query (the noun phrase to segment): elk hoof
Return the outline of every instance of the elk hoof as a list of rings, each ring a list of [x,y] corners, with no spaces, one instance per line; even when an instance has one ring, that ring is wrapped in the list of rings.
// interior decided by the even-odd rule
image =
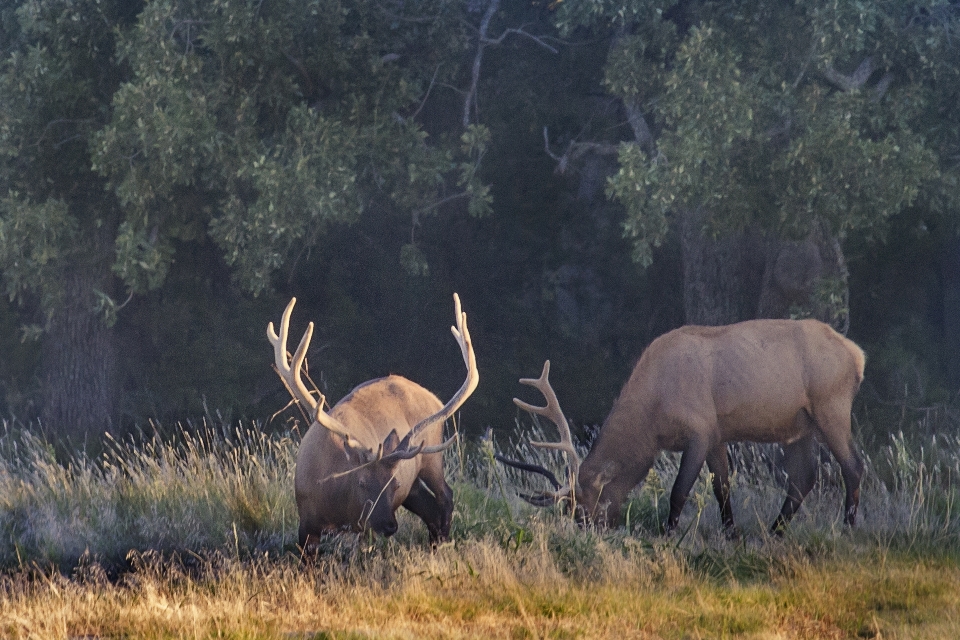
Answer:
[[[788,523],[785,519],[778,517],[775,521],[771,526],[770,530],[770,534],[780,538],[784,536]]]

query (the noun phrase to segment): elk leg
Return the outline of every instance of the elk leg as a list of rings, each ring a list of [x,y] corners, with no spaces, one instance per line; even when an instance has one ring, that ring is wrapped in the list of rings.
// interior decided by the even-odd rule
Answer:
[[[298,544],[301,549],[305,552],[307,548],[309,543],[311,542],[312,534],[308,532],[301,522],[298,531]]]
[[[771,532],[777,535],[782,535],[785,528],[792,519],[805,497],[813,487],[816,478],[817,462],[817,444],[812,434],[808,435],[790,444],[783,446],[784,458],[784,468],[788,477],[787,496],[780,512],[771,527]]]
[[[864,470],[864,463],[857,452],[852,439],[850,424],[850,407],[848,403],[844,406],[820,408],[814,408],[814,417],[817,422],[821,437],[840,465],[846,491],[845,510],[845,523],[851,526],[855,524],[860,494],[860,484]]]
[[[671,492],[670,503],[670,513],[665,528],[668,533],[674,530],[678,523],[682,509],[704,463],[710,448],[706,443],[699,441],[694,441],[688,444],[682,455],[680,466]]]
[[[860,484],[864,470],[864,463],[857,452],[851,439],[847,444],[848,456],[843,458],[837,457],[840,463],[846,491],[845,508],[845,523],[851,527],[855,524],[860,498]]]
[[[729,471],[729,465],[727,447],[725,443],[720,443],[709,451],[706,460],[708,468],[713,475],[713,490],[720,508],[722,524],[729,533],[735,530],[730,494]]]
[[[421,518],[427,526],[431,544],[435,545],[448,539],[453,508],[452,491],[445,481],[441,480],[442,485],[435,488],[428,485],[425,481],[418,479],[414,484],[406,499],[402,504],[406,508]]]
[[[443,474],[442,457],[440,457],[440,462],[435,466],[425,465],[421,471],[420,477],[423,483],[435,497],[440,509],[441,515],[439,523],[437,540],[432,542],[443,541],[449,539],[450,530],[453,511],[453,491],[447,483]],[[439,457],[443,454],[434,454]]]

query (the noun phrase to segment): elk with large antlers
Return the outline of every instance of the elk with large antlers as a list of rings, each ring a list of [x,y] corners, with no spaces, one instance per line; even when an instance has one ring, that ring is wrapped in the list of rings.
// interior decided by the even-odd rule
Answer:
[[[605,525],[619,522],[621,508],[629,492],[644,480],[661,450],[682,451],[681,464],[671,492],[667,531],[675,528],[689,493],[705,461],[713,475],[713,489],[720,506],[722,523],[734,531],[726,442],[734,441],[782,443],[788,482],[787,497],[771,529],[781,533],[815,482],[818,459],[818,441],[824,443],[838,460],[846,488],[845,523],[855,524],[863,465],[851,437],[851,404],[863,379],[865,355],[858,346],[823,323],[813,320],[754,320],[721,327],[685,326],[659,337],[645,350],[605,421],[589,454],[581,463],[571,440],[569,428],[548,380],[549,360],[539,380],[523,379],[519,382],[536,387],[547,399],[546,407],[535,407],[514,399],[518,406],[549,418],[560,429],[561,443],[531,443],[536,446],[560,449],[567,453],[569,473],[565,487],[545,468],[499,457],[502,462],[547,476],[556,490],[524,498],[541,507],[561,501],[570,502],[579,521]]]
[[[467,370],[465,382],[445,406],[434,394],[404,377],[392,375],[360,384],[326,413],[322,398],[315,398],[303,380],[302,372],[314,325],[310,322],[291,360],[286,349],[290,317],[296,301],[293,297],[283,314],[278,336],[271,321],[266,332],[273,346],[277,371],[296,402],[309,411],[313,422],[303,437],[296,459],[295,489],[299,520],[299,543],[305,549],[321,534],[338,530],[373,531],[390,537],[398,528],[395,512],[402,505],[425,521],[432,544],[448,538],[453,506],[452,492],[444,478],[442,452],[454,442],[455,436],[442,443],[443,425],[476,389],[479,378],[466,318],[458,296],[454,293],[456,325],[450,328],[460,347]]]

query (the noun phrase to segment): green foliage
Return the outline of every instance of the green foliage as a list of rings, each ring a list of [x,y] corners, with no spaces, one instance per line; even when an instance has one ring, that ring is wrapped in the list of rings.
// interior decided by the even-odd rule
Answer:
[[[414,243],[409,243],[401,246],[400,259],[400,264],[405,273],[411,276],[420,277],[425,277],[429,275],[429,265],[422,251]]]
[[[303,316],[318,322],[311,362],[332,398],[387,370],[405,374],[441,395],[461,373],[456,353],[445,352],[447,336],[424,340],[430,327],[446,328],[450,290],[459,290],[474,317],[484,383],[465,409],[465,426],[512,424],[516,378],[553,358],[561,398],[579,423],[600,422],[645,343],[683,321],[679,253],[668,232],[680,207],[702,207],[710,234],[755,223],[785,235],[801,237],[814,219],[826,219],[836,233],[897,241],[888,252],[850,251],[854,330],[871,355],[868,377],[884,395],[913,370],[927,392],[912,404],[947,398],[948,386],[938,379],[949,358],[938,327],[938,241],[953,229],[956,207],[960,84],[953,5],[942,2],[801,3],[620,0],[502,3],[491,25],[477,92],[478,122],[463,130],[458,115],[476,46],[477,2],[334,0],[150,0],[24,0],[0,5],[0,255],[9,343],[40,337],[58,303],[64,276],[95,260],[98,275],[76,307],[112,321],[123,420],[202,414],[205,404],[267,416],[286,400],[269,368],[262,327],[287,300],[269,301],[271,288],[300,297]],[[18,355],[3,359],[3,381],[18,416],[37,399],[22,395],[57,367]],[[929,229],[925,270],[910,281],[870,279],[903,268],[905,230]],[[584,150],[590,140],[607,149],[631,135],[624,105],[646,115],[655,145],[621,144],[618,159]],[[851,77],[869,55],[874,68],[859,89],[843,91],[827,78],[831,69]],[[613,206],[595,198],[608,175]],[[638,502],[644,528],[652,507]],[[822,300],[836,302],[836,291],[822,289]]]
[[[355,189],[356,176],[351,169],[356,161],[355,132],[337,122],[327,120],[312,110],[297,107],[289,113],[284,145],[279,143],[269,155],[253,159],[251,165],[237,169],[237,180],[248,180],[259,197],[252,205],[245,205],[238,195],[233,195],[223,204],[222,214],[211,221],[210,228],[213,236],[224,251],[227,263],[237,269],[238,279],[255,292],[269,288],[271,274],[282,265],[286,256],[297,253],[297,248],[316,244],[329,221],[354,219],[359,206]]]
[[[122,397],[123,411],[142,418],[146,408],[130,408],[152,394],[151,406],[166,414],[174,401],[183,401],[180,411],[194,414],[202,395],[217,396],[232,408],[250,407],[254,381],[270,370],[251,364],[253,326],[261,343],[263,315],[221,317],[205,309],[211,299],[190,283],[194,298],[175,290],[189,278],[176,265],[196,263],[219,286],[213,308],[222,313],[252,306],[241,297],[271,291],[283,266],[290,269],[287,285],[305,263],[324,256],[333,235],[341,235],[362,217],[393,250],[382,256],[385,271],[429,276],[432,256],[416,238],[403,242],[446,202],[465,203],[464,212],[477,217],[490,211],[491,193],[477,169],[491,135],[479,124],[467,131],[438,117],[435,102],[458,100],[464,63],[476,42],[464,4],[440,0],[412,3],[386,3],[357,0],[260,1],[256,0],[20,0],[0,6],[0,195],[0,268],[5,293],[13,298],[31,337],[57,318],[76,323],[97,314],[111,326],[100,334],[116,350],[67,354],[113,371],[110,353],[122,354],[114,389],[94,390],[94,397]],[[199,341],[228,327],[243,336],[227,349],[198,348]],[[67,274],[77,274],[76,313],[64,314],[59,292]],[[173,297],[191,310],[146,320],[146,309],[168,309]],[[185,328],[179,321],[188,316],[203,323]],[[67,369],[47,361],[48,372]],[[148,384],[129,392],[119,386]]]
[[[671,61],[679,42],[676,24],[663,19],[662,11],[658,10],[647,20],[638,22],[636,29],[631,33],[620,36],[612,45],[603,71],[605,88],[611,93],[644,105],[657,98],[662,91],[667,74],[667,63]]]
[[[585,0],[578,2],[562,1],[555,3],[558,9],[555,21],[560,33],[565,36],[569,34],[579,27],[609,28],[615,31],[639,25],[649,24],[661,20],[664,12],[677,4],[677,0]]]
[[[389,7],[363,1],[316,0],[302,3],[223,1],[122,3],[34,0],[3,14],[5,40],[11,53],[0,76],[4,104],[0,124],[3,181],[10,191],[5,211],[34,207],[34,217],[50,214],[48,228],[61,227],[66,214],[79,234],[115,229],[114,271],[131,291],[139,294],[163,285],[178,241],[196,241],[208,233],[221,245],[240,282],[255,293],[271,287],[270,277],[289,257],[318,244],[330,222],[355,221],[363,202],[377,196],[405,211],[433,206],[449,174],[459,173],[475,214],[489,208],[489,193],[474,175],[484,137],[473,133],[459,165],[457,139],[431,141],[415,120],[432,82],[447,82],[459,72],[459,54],[468,40],[457,7],[445,2],[418,3],[416,7]],[[24,273],[24,263],[9,259],[2,265],[13,289],[56,282],[47,272]],[[81,205],[73,193],[68,213],[52,213],[79,181],[93,186]],[[6,226],[11,243],[23,225],[11,220]],[[100,184],[91,170],[107,178],[107,192],[96,192]],[[23,245],[37,245],[26,234]]]
[[[608,193],[627,206],[626,235],[634,240],[636,258],[645,265],[652,260],[652,248],[662,244],[672,212],[701,208],[707,212],[705,230],[713,234],[755,223],[786,237],[804,237],[818,218],[828,222],[832,231],[842,236],[853,230],[882,237],[890,217],[920,203],[940,211],[957,199],[956,168],[949,159],[959,143],[956,118],[950,119],[948,140],[941,139],[946,121],[932,117],[932,108],[954,112],[953,95],[944,94],[943,78],[954,73],[944,61],[957,55],[946,50],[950,27],[919,19],[936,9],[899,3],[822,3],[815,5],[702,4],[690,29],[674,38],[673,22],[658,10],[653,20],[628,22],[631,32],[612,48],[606,71],[606,87],[613,95],[641,104],[659,131],[654,156],[642,152],[636,143],[621,144],[619,172],[609,181]],[[604,15],[613,23],[635,13],[611,4]],[[599,13],[599,3],[587,3]],[[594,23],[581,14],[580,22]]]
[[[61,201],[51,199],[39,204],[33,204],[20,198],[16,192],[12,192],[7,197],[0,199],[0,264],[10,266],[5,271],[6,294],[10,301],[16,301],[29,292],[40,291],[51,298],[57,296],[56,276],[59,263],[70,255],[75,246],[77,231],[75,219],[69,216],[67,205]],[[47,309],[53,306],[53,300],[47,299],[44,305]]]
[[[4,249],[0,253],[0,264],[7,294],[22,301],[24,295],[37,296],[45,313],[50,314],[58,303],[63,265],[89,249],[89,238],[111,218],[111,204],[91,208],[89,198],[99,198],[100,184],[90,172],[85,140],[105,118],[103,108],[117,78],[112,64],[114,29],[128,17],[125,12],[137,4],[94,0],[68,3],[57,0],[33,0],[4,8],[0,33],[6,57],[0,62],[0,186],[4,193],[0,213]]]
[[[471,124],[461,137],[461,149],[468,159],[459,164],[460,176],[458,180],[458,185],[464,188],[464,192],[469,197],[468,212],[475,217],[479,217],[490,213],[491,209],[492,197],[489,186],[480,180],[477,170],[490,142],[491,134],[489,129],[483,125]]]
[[[110,179],[126,215],[119,234],[115,271],[136,292],[162,285],[174,243],[207,231],[221,247],[239,282],[255,294],[271,287],[271,275],[292,256],[318,245],[330,223],[356,221],[365,200],[375,196],[405,211],[431,208],[454,166],[455,145],[432,141],[411,116],[419,110],[431,80],[451,78],[459,63],[449,57],[463,47],[466,38],[456,8],[441,2],[393,7],[361,1],[318,0],[303,3],[220,2],[150,2],[132,30],[124,32],[119,49],[133,76],[113,97],[111,122],[96,135],[95,168]],[[474,209],[488,206],[482,184],[462,178]],[[480,159],[462,165],[462,175]]]

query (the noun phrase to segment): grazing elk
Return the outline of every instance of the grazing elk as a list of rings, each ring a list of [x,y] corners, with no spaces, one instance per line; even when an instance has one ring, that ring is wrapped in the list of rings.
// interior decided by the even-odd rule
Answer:
[[[855,523],[863,465],[851,437],[851,404],[863,378],[865,357],[859,346],[817,320],[754,320],[726,326],[685,326],[659,337],[645,350],[605,421],[588,456],[581,462],[572,444],[569,428],[548,380],[550,361],[546,361],[540,379],[520,379],[521,383],[536,387],[548,401],[544,408],[513,400],[521,408],[548,418],[559,427],[561,442],[530,444],[565,451],[568,461],[568,483],[563,487],[545,468],[499,457],[502,462],[548,476],[557,491],[524,497],[538,507],[569,500],[579,521],[615,525],[629,491],[644,480],[661,449],[683,452],[678,474],[671,492],[666,531],[676,528],[683,506],[705,460],[713,476],[713,490],[720,506],[722,522],[729,531],[735,531],[730,498],[727,441],[750,441],[782,444],[788,481],[787,497],[770,530],[781,534],[814,484],[818,462],[817,440],[826,444],[840,464],[846,489],[845,521],[849,526]]]
[[[296,301],[294,297],[284,311],[278,336],[271,321],[266,332],[274,348],[276,369],[296,402],[311,411],[313,421],[303,438],[296,459],[295,490],[299,519],[299,544],[305,549],[321,534],[337,530],[374,531],[390,537],[398,529],[395,512],[401,504],[425,521],[433,545],[449,537],[452,508],[452,492],[444,478],[442,452],[454,442],[455,436],[441,443],[444,424],[475,390],[479,377],[465,313],[461,311],[460,298],[454,293],[456,326],[450,328],[460,347],[467,370],[466,381],[446,405],[423,387],[401,376],[392,375],[360,384],[326,413],[323,409],[323,397],[315,398],[302,380],[302,369],[314,327],[310,322],[291,360],[286,350],[290,317]]]

